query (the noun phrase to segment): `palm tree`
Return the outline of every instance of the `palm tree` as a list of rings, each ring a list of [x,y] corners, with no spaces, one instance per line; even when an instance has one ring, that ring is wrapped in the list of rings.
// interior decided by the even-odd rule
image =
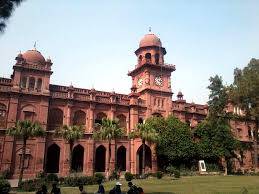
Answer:
[[[136,129],[136,130],[131,132],[129,135],[129,137],[130,139],[141,138],[142,142],[142,176],[144,176],[145,172],[145,150],[146,142],[150,143],[154,143],[158,142],[159,138],[159,134],[155,131],[157,130],[151,126],[151,124],[147,123],[141,123],[137,124]]]
[[[11,127],[11,128],[7,130],[7,135],[13,136],[19,138],[21,138],[23,142],[22,147],[21,165],[20,169],[19,180],[18,184],[20,185],[22,181],[24,169],[24,166],[26,151],[27,140],[30,138],[37,137],[43,137],[45,134],[45,130],[41,127],[39,123],[35,122],[32,122],[28,120],[23,120],[25,121],[17,121],[14,127]]]
[[[115,140],[115,169],[117,166],[117,156],[116,158],[117,152],[117,139],[121,138],[124,134],[124,130],[121,128],[120,128],[117,120],[113,120],[105,118],[103,118],[101,123],[100,126],[100,130],[94,132],[93,137],[97,140],[108,140],[108,165],[106,169],[107,173],[107,177],[109,175],[110,169],[111,150],[111,144],[112,140]]]
[[[61,137],[69,143],[69,171],[71,174],[72,170],[72,154],[73,148],[75,141],[76,141],[83,137],[84,133],[82,126],[73,125],[71,126],[65,125],[61,128],[56,129],[56,134]]]

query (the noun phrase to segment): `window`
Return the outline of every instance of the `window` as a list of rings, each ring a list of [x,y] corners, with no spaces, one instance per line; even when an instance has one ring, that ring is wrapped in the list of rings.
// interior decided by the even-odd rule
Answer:
[[[5,128],[6,126],[6,116],[7,118],[6,111],[6,106],[4,104],[0,104],[0,128]]]
[[[159,54],[157,54],[159,53],[155,54],[155,64],[159,64]]]
[[[37,91],[41,91],[42,83],[42,79],[40,78],[38,78],[37,83]]]
[[[34,90],[35,84],[35,78],[34,77],[30,77],[29,80],[29,90]]]
[[[24,111],[24,120],[26,120],[33,121],[34,117],[34,112]]]
[[[147,60],[151,60],[151,54],[150,53],[147,53],[146,52],[145,57]]]
[[[139,59],[139,63],[142,62],[142,55],[140,55],[138,59]]]
[[[142,124],[143,122],[144,124],[143,118],[139,118],[138,121],[138,123]]]
[[[21,88],[26,88],[27,78],[28,77],[22,77],[21,82]]]

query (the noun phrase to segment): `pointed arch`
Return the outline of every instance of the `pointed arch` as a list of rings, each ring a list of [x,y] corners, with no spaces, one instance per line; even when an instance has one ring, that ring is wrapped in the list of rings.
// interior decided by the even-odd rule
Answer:
[[[151,148],[147,145],[145,145],[145,170],[146,168],[145,172],[147,173],[151,171],[152,169],[152,155]],[[141,174],[143,169],[142,165],[143,153],[143,145],[142,145],[138,148],[137,153],[137,173],[138,171],[140,175]]]
[[[86,114],[85,112],[81,110],[77,110],[74,114],[73,119],[73,125],[84,126],[85,126],[86,122]]]
[[[50,109],[48,116],[48,130],[53,130],[62,126],[63,124],[63,111],[61,109],[57,108],[54,108]]]
[[[124,146],[120,146],[117,151],[117,169],[119,169],[121,171],[126,171],[126,151],[127,151],[125,147]]]
[[[59,172],[59,168],[60,152],[60,147],[56,144],[55,143],[53,144],[52,145],[48,147],[47,151],[46,164],[45,169],[47,173],[57,173]]]
[[[126,129],[127,127],[126,116],[122,114],[118,115],[117,118],[119,123],[119,127]]]
[[[5,104],[1,103],[0,104],[0,128],[5,128],[6,126],[7,112],[7,108]]]
[[[74,147],[72,154],[72,170],[76,171],[77,172],[82,172],[83,170],[84,154],[84,147],[79,144],[78,145]]]
[[[105,172],[106,156],[106,148],[102,145],[101,145],[97,147],[95,154],[95,172]]]

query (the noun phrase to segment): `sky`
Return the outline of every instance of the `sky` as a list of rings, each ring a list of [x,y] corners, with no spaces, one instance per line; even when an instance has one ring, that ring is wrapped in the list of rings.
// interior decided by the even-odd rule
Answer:
[[[213,0],[207,1],[167,0],[130,0],[126,1],[119,0],[109,1],[93,0],[26,0],[14,11],[13,15],[9,20],[5,32],[0,35],[0,76],[10,77],[17,54],[33,48],[34,43],[36,40],[38,50],[42,53],[45,58],[51,57],[53,63],[51,80],[51,84],[68,85],[72,84],[74,87],[89,88],[93,87],[97,90],[112,91],[129,94],[131,85],[131,78],[127,76],[128,71],[133,69],[138,62],[134,52],[138,47],[139,41],[148,31],[150,26],[153,32],[160,38],[167,51],[164,62],[176,65],[176,71],[172,73],[171,79],[174,100],[178,90],[183,92],[185,98],[188,102],[203,103],[208,102],[208,93],[209,77],[217,74],[221,76],[226,84],[230,84],[233,80],[233,71],[235,67],[243,68],[251,58],[259,58],[259,0]]]

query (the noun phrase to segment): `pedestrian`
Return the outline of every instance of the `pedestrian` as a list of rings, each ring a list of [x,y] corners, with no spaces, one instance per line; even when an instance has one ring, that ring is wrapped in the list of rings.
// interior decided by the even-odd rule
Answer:
[[[102,180],[98,180],[97,182],[99,186],[98,187],[98,192],[97,190],[96,194],[105,194],[105,190],[103,185],[102,184]]]
[[[47,186],[46,185],[42,185],[41,189],[35,193],[38,194],[47,194],[48,193],[47,190]]]
[[[143,188],[139,187],[138,186],[138,190],[139,194],[144,194],[144,192]]]
[[[51,194],[61,194],[60,188],[57,187],[57,183],[56,182],[52,184],[52,187]]]
[[[86,190],[85,192],[83,186],[84,185],[80,185],[79,188],[80,194],[87,194]]]
[[[130,181],[129,183],[128,181],[128,185],[129,189],[127,193],[128,194],[138,194],[139,192],[137,186],[133,185],[134,184]]]
[[[119,182],[116,182],[116,183],[115,187],[111,190],[110,190],[109,194],[122,194],[121,189],[121,185],[123,185]]]

